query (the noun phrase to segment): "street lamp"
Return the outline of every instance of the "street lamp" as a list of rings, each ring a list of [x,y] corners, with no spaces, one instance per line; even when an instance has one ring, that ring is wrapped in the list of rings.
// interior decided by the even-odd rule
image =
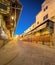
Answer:
[[[14,18],[15,17],[11,16],[11,19],[14,20]]]

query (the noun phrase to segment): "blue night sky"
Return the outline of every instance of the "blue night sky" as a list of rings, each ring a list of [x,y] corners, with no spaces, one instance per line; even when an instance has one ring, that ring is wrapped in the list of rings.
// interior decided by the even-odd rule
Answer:
[[[23,7],[21,12],[20,17],[18,21],[17,28],[16,26],[15,36],[17,34],[21,34],[29,27],[36,21],[36,16],[41,9],[41,5],[44,0],[20,0],[21,3]]]

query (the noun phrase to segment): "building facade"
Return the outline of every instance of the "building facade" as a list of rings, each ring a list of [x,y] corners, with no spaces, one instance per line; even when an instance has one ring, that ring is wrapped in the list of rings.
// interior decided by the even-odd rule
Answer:
[[[36,25],[32,26],[34,25],[30,26],[32,27],[32,30],[29,31],[25,34],[29,34],[27,33],[34,35],[36,38],[35,40],[37,40],[38,37],[38,41],[46,42],[50,42],[51,41],[55,46],[55,0],[46,0],[42,3],[41,7],[42,7],[40,12],[36,15],[36,22],[34,24]],[[29,27],[29,29],[30,29],[30,28]],[[30,33],[30,32],[31,32],[32,33]]]
[[[0,0],[0,31],[1,29],[0,33],[0,37],[1,39],[4,35],[6,38],[13,37],[14,35],[14,34],[17,23],[20,13],[22,9],[22,6],[20,2],[18,1],[20,0]],[[3,32],[5,33],[2,33]],[[3,36],[2,37],[2,35],[3,35]]]

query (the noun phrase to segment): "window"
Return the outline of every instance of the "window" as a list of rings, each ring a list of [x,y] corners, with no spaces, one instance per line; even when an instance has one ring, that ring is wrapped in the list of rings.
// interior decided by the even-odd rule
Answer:
[[[48,8],[48,7],[47,5],[44,9],[45,12]]]
[[[44,16],[43,19],[44,20],[46,20],[48,18],[48,14]]]
[[[46,20],[48,17],[48,13],[46,16]]]
[[[46,9],[48,9],[48,6],[46,6]]]
[[[36,23],[39,24],[39,22]]]

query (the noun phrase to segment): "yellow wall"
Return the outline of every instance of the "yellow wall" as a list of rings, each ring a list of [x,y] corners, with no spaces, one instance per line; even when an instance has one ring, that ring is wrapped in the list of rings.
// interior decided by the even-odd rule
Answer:
[[[40,25],[43,21],[43,11],[41,11],[37,14],[36,19],[36,26]],[[38,23],[39,21],[39,25]]]
[[[49,19],[53,16],[55,16],[55,1],[53,0],[47,0],[49,1],[46,0],[42,5],[43,17],[47,14],[48,14],[48,19]],[[48,8],[45,12],[44,9],[47,5],[48,7]]]
[[[42,9],[36,16],[36,26],[40,25],[42,23],[46,21],[44,20],[43,22],[43,17],[47,14],[48,14],[48,18],[45,20],[50,19],[51,19],[51,17],[55,16],[55,0],[46,0],[42,5]],[[47,8],[45,12],[44,9],[47,5],[48,6],[48,10]],[[38,23],[39,21],[39,25]]]

